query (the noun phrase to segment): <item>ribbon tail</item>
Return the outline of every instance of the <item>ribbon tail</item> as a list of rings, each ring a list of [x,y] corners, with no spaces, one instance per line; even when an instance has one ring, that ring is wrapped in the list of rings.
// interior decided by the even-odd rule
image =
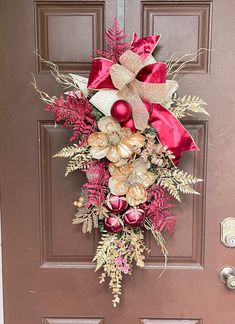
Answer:
[[[144,131],[147,127],[148,125],[149,113],[145,106],[145,105],[135,90],[135,88],[130,86],[131,87],[126,87],[121,91],[119,91],[119,94],[127,101],[128,101],[132,108],[132,117],[134,121],[135,127],[139,130]]]
[[[159,104],[152,104],[153,110],[149,120],[149,122],[154,128],[157,132],[160,143],[164,146],[167,146],[173,153],[176,158],[172,161],[177,165],[182,155],[186,151],[194,151],[199,150],[195,142],[189,133],[176,117],[168,110]],[[152,105],[149,102],[148,105]]]

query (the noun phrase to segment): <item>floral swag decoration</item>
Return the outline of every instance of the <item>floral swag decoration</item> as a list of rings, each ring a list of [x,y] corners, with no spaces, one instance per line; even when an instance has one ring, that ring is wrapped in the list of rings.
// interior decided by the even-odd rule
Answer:
[[[174,78],[189,60],[182,63],[174,54],[167,63],[157,62],[152,55],[161,35],[139,38],[135,33],[131,43],[124,42],[126,37],[115,19],[113,26],[104,34],[108,49],[95,51],[93,61],[88,79],[74,74],[62,75],[55,64],[40,57],[43,62],[49,65],[53,76],[62,87],[72,89],[58,98],[52,97],[38,88],[35,78],[33,84],[41,99],[47,104],[45,110],[53,113],[55,122],[62,122],[64,127],[72,128],[72,135],[70,139],[74,144],[64,148],[54,156],[69,158],[65,176],[74,171],[81,170],[86,173],[87,182],[83,185],[81,195],[74,203],[76,210],[73,224],[82,224],[82,233],[89,233],[95,228],[99,229],[101,237],[94,259],[96,263],[96,270],[102,269],[101,282],[109,278],[109,286],[112,290],[114,307],[120,302],[122,275],[132,273],[133,263],[140,267],[144,266],[145,255],[149,252],[144,240],[144,231],[150,231],[164,255],[166,265],[168,253],[163,235],[164,230],[172,234],[176,218],[171,209],[173,199],[180,201],[180,193],[197,194],[193,186],[202,180],[180,170],[177,165],[184,151],[199,150],[191,136],[178,119],[180,119],[195,112],[208,114],[205,108],[206,103],[199,98],[190,96],[178,97],[176,93],[178,85]]]

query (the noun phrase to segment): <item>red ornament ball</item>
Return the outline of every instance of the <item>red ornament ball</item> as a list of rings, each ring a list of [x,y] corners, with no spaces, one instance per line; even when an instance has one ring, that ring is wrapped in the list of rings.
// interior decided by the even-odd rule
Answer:
[[[124,226],[123,221],[119,218],[114,215],[111,214],[110,216],[104,219],[104,228],[109,232],[113,233],[117,233],[121,232]]]
[[[125,224],[131,227],[137,227],[141,226],[144,221],[145,217],[145,213],[144,210],[137,208],[130,208],[125,212],[124,216],[124,220]]]
[[[112,211],[114,213],[118,213],[122,212],[126,209],[127,205],[127,202],[125,197],[123,196],[118,196],[110,194],[109,193],[106,200],[106,204],[110,211]]]
[[[111,110],[111,115],[116,121],[120,122],[124,122],[130,119],[130,118],[132,114],[132,109],[130,105],[127,101],[123,100],[118,100],[112,105]]]
[[[121,123],[122,128],[123,127],[130,128],[133,133],[135,133],[137,130],[135,126],[134,122],[132,118],[131,117],[128,121],[124,122]]]

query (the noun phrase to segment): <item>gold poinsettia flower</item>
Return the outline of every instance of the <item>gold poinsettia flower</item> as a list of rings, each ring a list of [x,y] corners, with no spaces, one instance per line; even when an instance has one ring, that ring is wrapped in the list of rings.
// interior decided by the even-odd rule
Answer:
[[[126,163],[127,159],[130,158],[133,153],[133,147],[143,147],[145,142],[145,137],[138,132],[133,134],[129,128],[121,128],[120,124],[116,121],[110,116],[107,116],[100,119],[98,123],[99,132],[94,133],[89,136],[88,143],[91,147],[91,154],[93,158],[97,159],[101,159],[105,157],[110,161],[119,165]]]
[[[110,164],[109,171],[111,175],[108,186],[112,194],[117,195],[126,195],[127,202],[131,206],[136,206],[146,201],[147,199],[147,193],[146,189],[154,183],[156,179],[155,175],[151,172],[147,171],[149,166],[142,158],[135,160],[131,163],[128,163],[122,166],[118,167],[114,164]]]

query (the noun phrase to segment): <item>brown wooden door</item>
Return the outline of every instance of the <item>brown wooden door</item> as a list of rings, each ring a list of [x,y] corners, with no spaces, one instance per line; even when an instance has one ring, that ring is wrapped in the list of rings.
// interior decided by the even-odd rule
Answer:
[[[63,1],[1,0],[0,54],[1,104],[1,198],[3,253],[4,303],[5,324],[163,324],[234,324],[235,292],[227,289],[218,279],[218,270],[225,265],[235,266],[234,250],[224,247],[220,242],[220,222],[226,217],[235,215],[235,176],[234,165],[235,151],[234,140],[235,134],[234,55],[235,1],[152,1],[126,0],[124,10],[122,5],[125,1],[106,0],[100,1]],[[68,142],[68,131],[55,127],[29,84],[31,80],[30,72],[36,73],[41,88],[46,89],[50,95],[59,94],[59,87],[52,79],[46,67],[38,62],[33,53],[35,47],[42,56],[57,62],[62,70],[87,74],[90,67],[90,54],[93,49],[103,45],[102,34],[106,26],[110,26],[116,13],[125,19],[125,29],[130,34],[135,31],[143,35],[162,32],[161,47],[157,54],[159,59],[166,58],[176,51],[194,51],[201,47],[211,47],[217,50],[203,56],[185,68],[184,73],[179,75],[180,94],[191,94],[200,96],[208,102],[208,109],[211,115],[210,120],[187,120],[186,125],[201,148],[200,152],[186,154],[181,165],[206,181],[196,189],[202,192],[201,197],[187,197],[177,209],[178,220],[176,230],[172,237],[167,237],[170,256],[168,268],[160,280],[158,276],[162,269],[162,261],[158,247],[147,237],[152,250],[144,270],[135,269],[132,278],[125,279],[121,305],[114,309],[111,303],[111,294],[107,286],[99,284],[98,276],[91,261],[98,239],[97,234],[84,236],[79,228],[71,224],[74,212],[72,202],[77,196],[83,178],[74,174],[64,179],[65,162],[52,159],[52,155]]]

